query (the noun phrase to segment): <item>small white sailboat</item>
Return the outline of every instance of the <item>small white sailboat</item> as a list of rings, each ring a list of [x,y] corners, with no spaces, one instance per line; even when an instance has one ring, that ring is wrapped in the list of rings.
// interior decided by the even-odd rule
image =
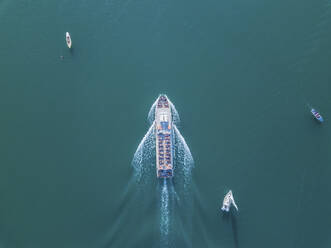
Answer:
[[[233,205],[236,209],[238,212],[238,208],[234,200],[233,195],[231,189],[225,196],[223,201],[223,205],[221,209],[223,211],[229,212],[231,205]]]
[[[66,41],[68,48],[71,48],[72,44],[72,42],[69,32],[66,32]]]

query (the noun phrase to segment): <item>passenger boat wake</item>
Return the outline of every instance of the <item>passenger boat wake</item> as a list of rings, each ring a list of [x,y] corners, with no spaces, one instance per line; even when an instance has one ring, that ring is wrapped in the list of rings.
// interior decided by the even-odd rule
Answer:
[[[161,196],[160,223],[160,230],[161,244],[166,247],[168,246],[168,242],[169,240],[168,236],[169,232],[169,219],[170,215],[169,208],[169,193],[168,189],[167,182],[166,180],[163,180],[161,192]]]
[[[193,158],[185,140],[176,126],[180,121],[178,113],[175,107],[171,102],[166,95],[160,95],[154,103],[151,108],[148,115],[148,119],[151,125],[147,132],[140,143],[134,155],[132,163],[134,170],[134,179],[138,186],[138,190],[143,191],[147,191],[156,181],[160,206],[160,242],[159,246],[164,247],[174,246],[171,243],[181,243],[183,247],[191,246],[187,243],[190,238],[184,238],[190,233],[192,213],[189,206],[192,202],[191,171],[194,165]],[[183,230],[172,230],[175,225],[181,227]],[[184,208],[182,212],[180,208]]]

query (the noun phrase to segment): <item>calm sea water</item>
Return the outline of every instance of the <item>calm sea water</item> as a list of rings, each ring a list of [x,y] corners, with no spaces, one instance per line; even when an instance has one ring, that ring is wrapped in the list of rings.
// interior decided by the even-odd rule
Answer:
[[[128,0],[78,1],[2,0],[0,4],[0,114],[0,247],[8,248],[141,247],[276,247],[303,248],[331,246],[331,166],[330,143],[331,89],[331,0],[274,1],[268,0],[200,1]],[[177,189],[184,177],[178,176],[172,184],[168,183],[169,191],[153,175],[142,184],[136,184],[131,162],[139,143],[149,128],[147,113],[159,93],[166,93],[175,105],[181,118],[179,129],[185,139],[195,161],[189,188]],[[240,210],[229,215],[220,214],[220,205],[224,195],[231,188]],[[308,105],[313,105],[327,121],[321,126],[311,118]],[[64,38],[66,30],[72,34],[73,50],[67,49]]]

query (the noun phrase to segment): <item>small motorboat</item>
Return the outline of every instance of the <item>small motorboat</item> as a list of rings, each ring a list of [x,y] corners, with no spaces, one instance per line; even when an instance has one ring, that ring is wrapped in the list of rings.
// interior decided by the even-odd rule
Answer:
[[[233,205],[236,209],[238,212],[238,208],[234,200],[233,195],[231,189],[225,196],[223,201],[223,205],[221,209],[223,211],[229,212],[231,205]]]
[[[311,110],[312,115],[316,118],[314,119],[318,120],[319,122],[323,122],[324,120],[322,116],[313,108]]]
[[[72,44],[72,42],[69,32],[66,32],[66,41],[68,48],[71,48]]]

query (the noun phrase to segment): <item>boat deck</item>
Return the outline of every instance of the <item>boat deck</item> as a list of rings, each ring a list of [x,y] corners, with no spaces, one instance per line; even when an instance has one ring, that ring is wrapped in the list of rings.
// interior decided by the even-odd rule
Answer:
[[[160,96],[158,100],[155,113],[156,129],[156,163],[157,177],[162,178],[168,178],[173,176],[172,140],[171,114],[171,112],[167,98],[164,96]]]

